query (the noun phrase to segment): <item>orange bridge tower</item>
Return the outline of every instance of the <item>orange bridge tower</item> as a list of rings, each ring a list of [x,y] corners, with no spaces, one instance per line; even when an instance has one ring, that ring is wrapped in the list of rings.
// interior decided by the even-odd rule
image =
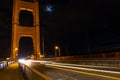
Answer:
[[[13,0],[13,9],[12,24],[12,36],[11,51],[11,58],[16,59],[18,56],[19,41],[21,37],[31,37],[33,42],[34,52],[35,57],[38,59],[40,58],[40,34],[39,30],[40,32],[39,27],[40,27],[39,20],[39,11],[38,0]],[[20,19],[22,19],[20,15],[20,14],[23,15],[25,15],[20,13],[23,11],[25,11],[29,13],[32,13],[32,26],[21,25]]]

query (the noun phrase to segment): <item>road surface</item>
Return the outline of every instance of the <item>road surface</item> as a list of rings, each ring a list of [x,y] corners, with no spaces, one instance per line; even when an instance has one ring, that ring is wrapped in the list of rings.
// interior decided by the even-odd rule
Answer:
[[[88,68],[88,66],[81,66],[73,65],[58,63],[54,63],[54,62],[52,63],[44,62],[40,61],[42,62],[33,62],[28,66],[30,66],[38,71],[43,74],[51,78],[53,79],[51,80],[120,80],[120,72],[118,71],[114,71],[100,70],[92,68]]]

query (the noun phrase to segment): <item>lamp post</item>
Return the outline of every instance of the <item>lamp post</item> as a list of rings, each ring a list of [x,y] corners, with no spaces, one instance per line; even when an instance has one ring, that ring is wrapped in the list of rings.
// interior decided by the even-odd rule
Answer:
[[[58,54],[60,58],[61,55],[60,48],[57,46],[55,46],[55,58],[59,57],[58,56]]]

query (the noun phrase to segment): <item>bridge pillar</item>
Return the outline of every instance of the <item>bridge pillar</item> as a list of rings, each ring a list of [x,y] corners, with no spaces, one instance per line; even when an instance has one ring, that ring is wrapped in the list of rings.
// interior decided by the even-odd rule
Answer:
[[[21,37],[31,37],[33,41],[34,53],[35,56],[38,60],[40,57],[40,34],[39,30],[40,32],[39,26],[40,28],[39,19],[39,9],[38,2],[37,0],[33,0],[30,2],[27,1],[29,0],[13,0],[13,9],[12,24],[12,35],[11,50],[11,58],[16,59],[18,56],[19,41]],[[20,22],[20,11],[23,11],[21,10],[25,11],[32,12],[33,16],[33,25],[32,27],[26,26],[21,26],[19,20]]]

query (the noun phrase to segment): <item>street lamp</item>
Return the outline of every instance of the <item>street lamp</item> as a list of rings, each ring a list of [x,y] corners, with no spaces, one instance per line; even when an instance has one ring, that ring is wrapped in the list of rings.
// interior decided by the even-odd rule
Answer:
[[[56,58],[58,54],[60,58],[61,55],[60,50],[60,47],[56,46],[55,47],[55,56]]]
[[[55,46],[56,51],[58,49],[60,48],[57,46]]]

